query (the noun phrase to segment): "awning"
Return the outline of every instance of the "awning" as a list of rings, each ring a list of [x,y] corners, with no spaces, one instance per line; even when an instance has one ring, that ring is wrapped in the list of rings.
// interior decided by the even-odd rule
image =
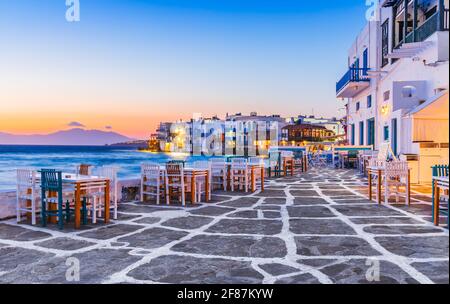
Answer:
[[[418,142],[423,142],[427,141],[439,143],[449,143],[449,129],[448,125],[449,121],[449,96],[448,91],[444,91],[431,98],[405,115],[406,118],[412,119],[412,123],[413,141]]]
[[[449,94],[447,90],[445,90],[434,96],[422,104],[418,106],[406,114],[406,116],[411,116],[416,119],[438,119],[449,120]]]

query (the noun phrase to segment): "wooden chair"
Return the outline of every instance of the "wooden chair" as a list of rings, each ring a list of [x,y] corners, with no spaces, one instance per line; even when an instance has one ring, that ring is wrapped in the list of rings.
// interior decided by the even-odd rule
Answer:
[[[207,191],[206,190],[206,175],[196,175],[195,178],[196,200],[196,202],[201,202],[202,195],[205,195],[205,201],[207,200],[206,195]],[[200,169],[204,169],[209,170],[210,173],[211,171],[211,166],[209,162],[207,161],[197,161],[193,163],[193,168]],[[211,193],[211,174],[209,177],[209,193]]]
[[[102,177],[108,178],[110,182],[110,202],[111,200],[110,208],[113,209],[113,217],[116,221],[117,219],[118,203],[118,174],[119,168],[112,166],[103,166],[99,168],[99,176]],[[104,211],[104,201],[102,205],[101,211]],[[104,196],[102,196],[101,199],[103,201]]]
[[[215,186],[218,186],[225,191],[227,191],[228,174],[228,165],[226,161],[224,159],[220,158],[213,158],[210,160],[211,186],[214,190]]]
[[[434,177],[448,177],[449,175],[449,166],[447,165],[436,165],[432,167],[432,175],[433,179],[432,186],[432,219],[434,223],[435,221],[435,211],[434,213],[435,205],[435,194],[436,196],[435,189],[435,182]],[[447,226],[449,226],[448,214],[449,206],[449,194],[447,190],[446,194],[444,191],[443,195],[440,195],[439,198],[447,201],[447,205],[445,210],[445,208],[440,208],[439,213],[441,213],[447,216]]]
[[[284,176],[290,175],[293,176],[294,172],[294,153],[291,151],[283,151],[281,152],[282,162],[282,168]]]
[[[175,196],[179,199],[183,206],[187,205],[186,204],[186,196],[187,188],[188,184],[185,177],[183,164],[178,163],[167,163],[166,166],[165,184],[166,190],[166,201],[169,206],[171,198]]]
[[[60,229],[63,229],[64,223],[64,216],[66,217],[66,221],[70,221],[70,216],[71,210],[69,201],[66,202],[65,208],[63,208],[63,195],[62,172],[51,169],[41,169],[41,208],[42,226],[46,228],[48,217],[52,216],[56,216],[58,221],[58,225]],[[52,207],[56,206],[56,208]]]
[[[17,196],[16,207],[17,218],[17,222],[21,221],[22,211],[28,214],[31,213],[32,225],[36,225],[37,202],[38,196],[38,191],[36,179],[36,172],[32,170],[28,169],[17,169],[17,187],[16,192]]]
[[[396,202],[398,203],[401,196],[405,197],[406,202],[410,205],[410,198],[409,169],[407,161],[393,161],[391,162],[386,162],[385,166],[384,179],[385,201],[386,205],[388,203],[390,196],[396,196]],[[401,193],[400,188],[404,188],[405,192]]]
[[[250,167],[253,166],[257,166],[260,168],[253,170],[253,173],[254,179],[249,181],[251,182],[249,183],[253,183],[252,186],[253,190],[257,188],[257,184],[261,184],[262,180],[261,167],[264,168],[264,159],[263,159],[259,157],[250,157],[248,160],[248,164]],[[251,170],[249,173],[251,178]]]
[[[234,191],[236,185],[237,185],[239,190],[243,190],[248,193],[249,179],[249,171],[247,161],[245,158],[233,158],[231,164],[230,173],[231,191]]]
[[[156,198],[156,202],[159,206],[161,196],[165,197],[166,193],[165,182],[165,177],[164,170],[162,170],[159,164],[142,164],[141,167],[141,201],[144,202],[147,196],[153,196]]]
[[[92,165],[86,164],[81,164],[77,166],[77,170],[76,173],[80,175],[87,176],[91,175],[91,171]]]

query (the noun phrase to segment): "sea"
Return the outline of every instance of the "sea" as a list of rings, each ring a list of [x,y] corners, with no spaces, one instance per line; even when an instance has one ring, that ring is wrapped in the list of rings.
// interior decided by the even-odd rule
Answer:
[[[164,163],[170,160],[183,160],[190,163],[200,160],[206,160],[207,156],[193,156],[189,154],[175,153],[158,153],[139,151],[133,147],[95,146],[32,146],[0,145],[0,191],[11,190],[15,189],[16,181],[16,169],[21,168],[30,168],[35,169],[50,168],[64,171],[65,172],[75,172],[77,165],[82,163],[86,164],[90,164],[94,166],[94,175],[96,167],[110,165],[119,167],[119,179],[138,178],[140,175],[140,165],[147,162]]]

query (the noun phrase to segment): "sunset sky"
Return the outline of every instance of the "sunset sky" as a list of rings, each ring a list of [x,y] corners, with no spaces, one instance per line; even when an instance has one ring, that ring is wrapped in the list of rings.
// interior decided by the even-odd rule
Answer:
[[[144,138],[154,131],[158,122],[192,117],[192,113],[223,116],[227,113],[256,111],[260,114],[279,114],[285,116],[314,113],[325,116],[344,115],[337,110],[344,105],[335,99],[335,83],[346,71],[346,51],[365,23],[365,0],[265,0],[81,0],[81,21],[74,23],[67,22],[65,0],[0,0],[0,132],[21,134],[44,133],[70,128],[76,122],[90,129],[112,130],[134,138]]]

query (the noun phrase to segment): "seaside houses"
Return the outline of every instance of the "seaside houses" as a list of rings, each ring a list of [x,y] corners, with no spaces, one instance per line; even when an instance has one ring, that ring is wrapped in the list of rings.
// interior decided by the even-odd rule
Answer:
[[[335,133],[332,131],[321,125],[307,124],[296,124],[285,126],[282,130],[282,136],[281,145],[284,146],[288,145],[293,146],[300,146],[307,142],[322,142],[328,140],[330,141],[335,139]]]
[[[350,48],[348,55],[348,69],[336,85],[336,96],[346,101],[347,115],[347,142],[352,145],[373,145],[376,150],[384,142],[388,142],[395,156],[409,161],[412,169],[412,182],[431,182],[431,165],[448,162],[449,123],[448,119],[449,111],[449,0],[380,0],[374,15],[374,20],[369,21]]]

